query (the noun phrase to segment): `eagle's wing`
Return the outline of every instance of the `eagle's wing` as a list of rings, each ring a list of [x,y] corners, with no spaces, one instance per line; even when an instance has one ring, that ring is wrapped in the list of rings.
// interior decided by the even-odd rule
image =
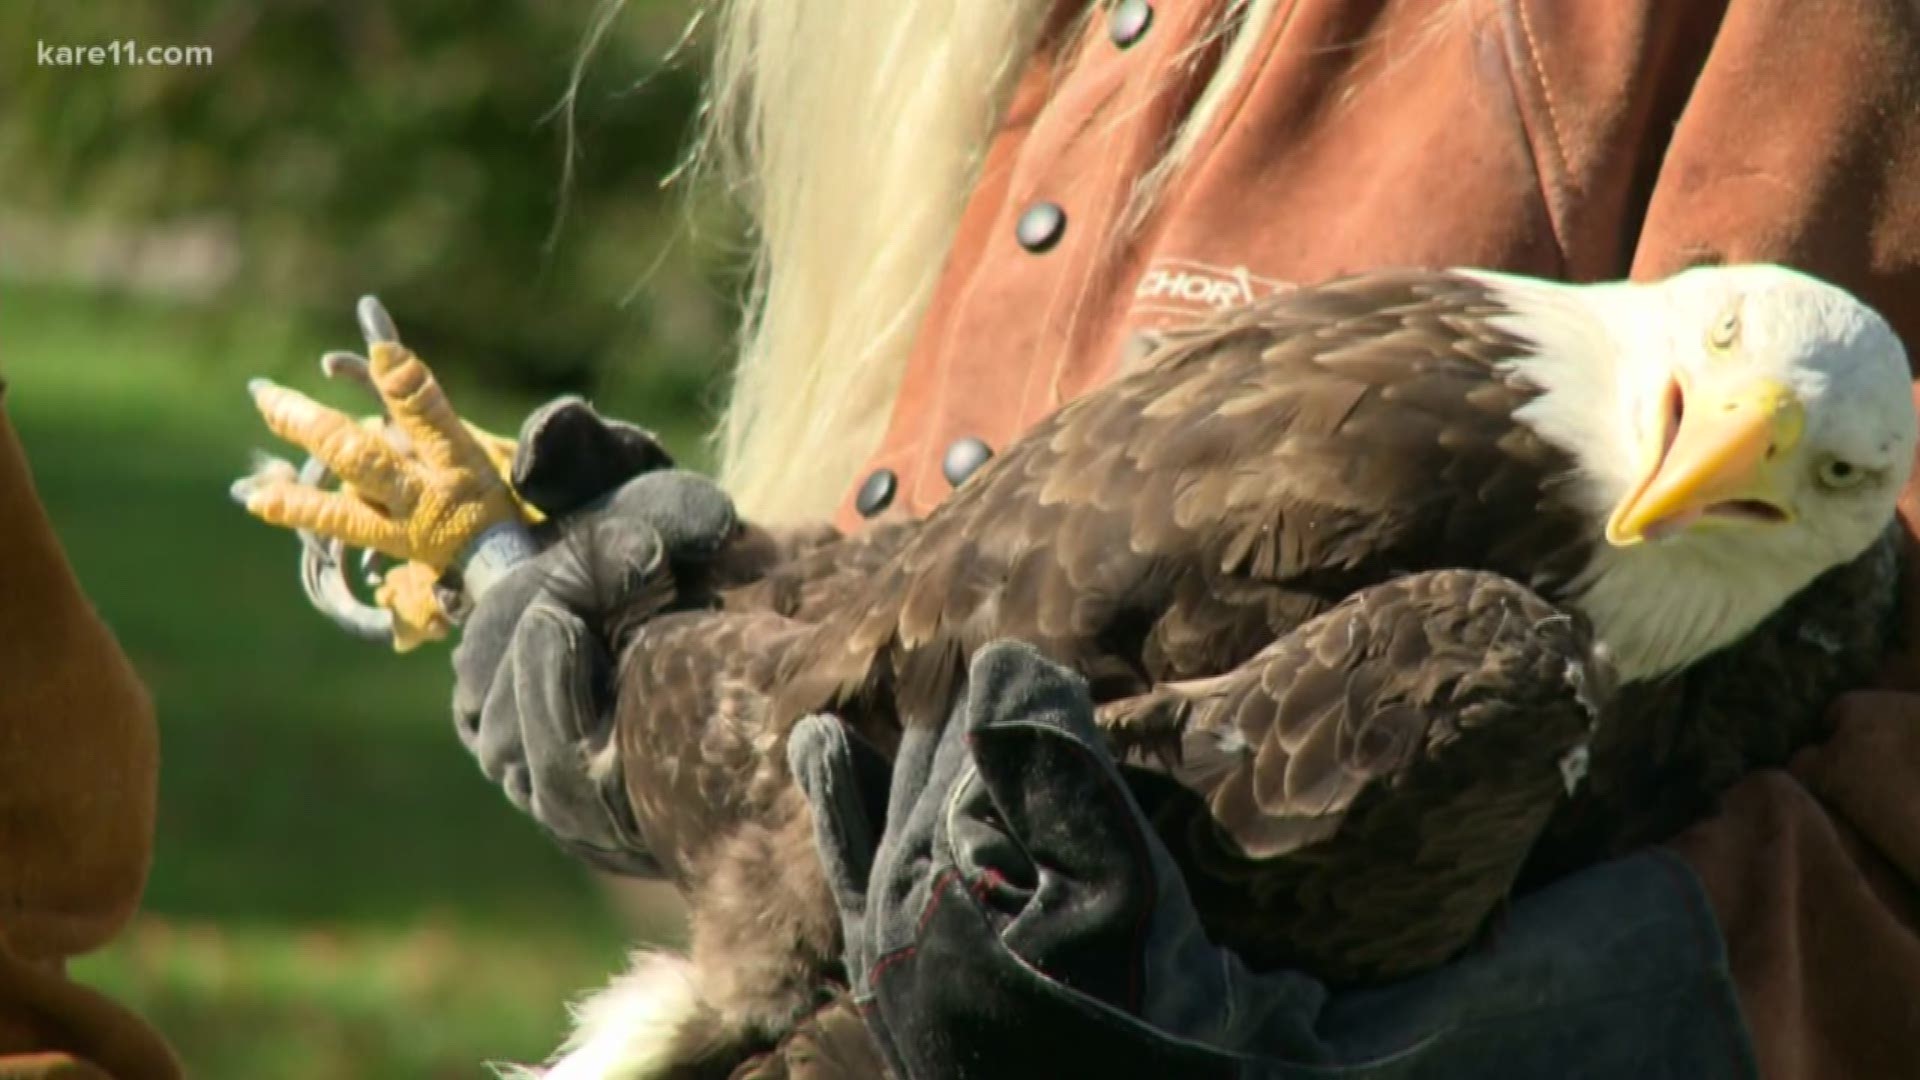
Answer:
[[[1087,676],[1101,699],[1141,692],[1154,682],[1220,673],[1353,591],[1397,573],[1472,564],[1500,570],[1539,590],[1585,566],[1590,538],[1583,516],[1552,502],[1553,478],[1572,471],[1570,460],[1512,417],[1537,391],[1501,366],[1530,348],[1488,317],[1504,310],[1482,285],[1455,274],[1375,274],[1291,292],[1173,336],[1147,366],[1066,406],[997,456],[941,505],[866,584],[811,668],[892,656],[903,713],[940,716],[964,658],[997,637],[1023,639]]]
[[[1180,861],[1211,933],[1260,964],[1299,964],[1331,980],[1390,977],[1440,962],[1467,943],[1506,894],[1551,811],[1562,802],[1613,680],[1584,623],[1507,579],[1479,572],[1441,571],[1414,575],[1364,590],[1280,640],[1228,675],[1163,688],[1104,708],[1103,723],[1120,745],[1164,762],[1181,789],[1150,795],[1157,823]]]

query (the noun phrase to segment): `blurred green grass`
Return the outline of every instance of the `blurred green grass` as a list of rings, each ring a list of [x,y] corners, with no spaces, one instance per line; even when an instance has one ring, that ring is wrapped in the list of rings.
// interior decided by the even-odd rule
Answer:
[[[10,384],[7,407],[26,445],[42,495],[86,587],[155,693],[163,742],[157,853],[142,916],[117,945],[76,965],[75,972],[145,1014],[173,1041],[194,1077],[279,1078],[478,1076],[485,1060],[537,1060],[563,1031],[564,1001],[615,971],[629,936],[593,880],[549,845],[483,778],[453,736],[446,703],[450,682],[445,644],[403,657],[345,637],[306,606],[297,587],[294,538],[251,521],[224,494],[254,447],[272,446],[242,387],[249,376],[266,375],[364,412],[347,388],[326,384],[314,363],[323,348],[358,346],[350,309],[323,330],[253,315],[21,287],[0,293],[0,369]],[[645,381],[603,408],[655,426],[672,449],[697,461],[703,417],[683,399],[650,402]],[[442,368],[457,407],[479,423],[509,433],[533,402],[492,395]]]

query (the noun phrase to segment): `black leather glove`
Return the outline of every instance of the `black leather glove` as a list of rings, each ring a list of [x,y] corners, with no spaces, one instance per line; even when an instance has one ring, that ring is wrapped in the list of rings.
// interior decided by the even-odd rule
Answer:
[[[1156,861],[1110,758],[1101,750],[1082,685],[1023,645],[993,645],[974,658],[963,703],[940,735],[923,728],[909,731],[894,763],[884,835],[875,843],[877,755],[831,717],[804,720],[789,743],[789,762],[815,810],[816,834],[841,911],[852,988],[895,1072],[902,1077],[1055,1077],[1064,1056],[1077,1076],[1232,1076],[1232,1060],[1146,1029],[1142,949],[1161,890],[1179,879]]]
[[[995,1077],[1712,1077],[1752,1075],[1752,1062],[1719,938],[1698,886],[1672,856],[1652,853],[1595,868],[1522,900],[1487,943],[1438,971],[1376,989],[1336,994],[1301,973],[1251,974],[1235,956],[1208,943],[1177,871],[1097,734],[1083,683],[1024,646],[1000,644],[983,649],[972,661],[966,694],[943,732],[910,731],[886,786],[880,757],[830,717],[807,718],[789,743],[789,761],[814,809],[816,837],[841,909],[853,994],[893,1071],[902,1078]]]
[[[671,468],[671,459],[649,433],[631,425],[604,420],[578,399],[566,398],[539,409],[524,423],[511,475],[517,492],[550,519],[538,532],[545,548],[488,588],[468,618],[453,656],[455,726],[487,776],[567,849],[600,869],[627,875],[653,875],[659,871],[635,825],[612,746],[614,658],[603,635],[606,617],[672,569],[673,561],[715,551],[737,527],[732,503],[711,481]]]

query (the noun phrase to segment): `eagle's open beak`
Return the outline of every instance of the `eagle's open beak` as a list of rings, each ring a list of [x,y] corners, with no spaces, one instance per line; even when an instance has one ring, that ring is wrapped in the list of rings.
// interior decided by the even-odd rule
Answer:
[[[1630,495],[1612,511],[1605,530],[1606,541],[1618,547],[1672,536],[1705,519],[1776,523],[1792,519],[1779,486],[1775,462],[1797,443],[1804,427],[1804,409],[1789,387],[1769,379],[1730,388],[1732,392],[1690,392],[1685,381],[1676,375],[1660,405],[1661,419],[1648,427],[1648,467]]]

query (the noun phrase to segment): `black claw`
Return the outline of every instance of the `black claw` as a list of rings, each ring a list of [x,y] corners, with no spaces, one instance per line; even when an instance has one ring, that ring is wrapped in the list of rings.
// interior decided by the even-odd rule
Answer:
[[[396,344],[400,341],[397,328],[390,315],[375,296],[369,295],[361,298],[356,309],[360,328],[369,346],[383,342]]]

